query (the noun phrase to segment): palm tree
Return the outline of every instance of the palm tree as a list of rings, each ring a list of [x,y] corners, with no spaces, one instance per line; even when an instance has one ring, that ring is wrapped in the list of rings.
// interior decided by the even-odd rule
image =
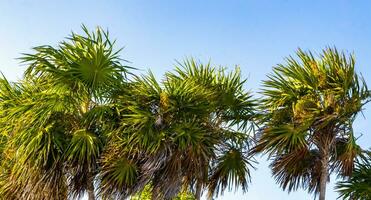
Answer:
[[[208,190],[210,198],[233,186],[242,186],[243,190],[247,189],[250,174],[249,167],[253,161],[247,153],[251,137],[245,132],[250,126],[254,116],[254,109],[255,104],[249,93],[244,91],[243,86],[245,80],[240,79],[240,73],[238,69],[229,73],[222,69],[212,67],[210,63],[205,65],[190,59],[178,64],[175,71],[167,73],[160,84],[152,73],[136,78],[123,92],[117,92],[117,102],[119,113],[119,126],[117,130],[111,137],[109,146],[103,154],[102,168],[100,175],[100,192],[108,197],[121,198],[142,191],[149,183],[152,187],[151,191],[153,199],[172,199],[181,191],[192,191],[196,199],[200,199],[202,191]],[[131,92],[124,92],[127,88]]]
[[[352,176],[345,180],[338,183],[336,187],[338,192],[340,193],[340,198],[346,199],[350,199],[365,200],[371,199],[371,152],[365,152],[357,159],[356,164],[356,165],[353,171]]]
[[[309,191],[319,195],[320,200],[325,200],[326,187],[330,173],[337,173],[341,176],[348,176],[352,173],[355,157],[362,151],[357,144],[352,127],[353,122],[365,103],[369,102],[369,92],[363,79],[354,70],[355,61],[353,55],[347,56],[344,52],[339,52],[334,48],[327,48],[317,58],[310,52],[305,52],[299,49],[297,53],[298,60],[292,57],[288,57],[285,64],[280,64],[273,68],[273,72],[263,84],[264,88],[262,92],[264,97],[261,103],[263,112],[261,120],[263,124],[257,145],[254,149],[255,152],[267,153],[272,160],[271,165],[273,175],[282,188],[291,191],[300,187],[305,188]]]
[[[244,82],[238,69],[229,73],[224,70],[190,60],[180,63],[174,73],[167,73],[163,82],[159,84],[152,74],[145,76],[133,76],[133,80],[129,80],[126,76],[130,67],[122,66],[118,51],[114,51],[114,43],[109,40],[108,33],[99,28],[94,32],[90,32],[83,26],[84,36],[74,33],[57,47],[41,46],[34,48],[34,53],[24,55],[21,59],[27,66],[24,79],[17,82],[8,82],[6,78],[0,79],[0,128],[1,133],[0,148],[1,153],[0,194],[5,199],[57,199],[78,198],[87,192],[89,200],[96,199],[97,195],[102,198],[128,197],[144,190],[148,185],[152,186],[151,194],[154,199],[168,199],[174,197],[181,191],[194,193],[195,198],[199,200],[203,190],[208,189],[210,198],[234,186],[241,186],[246,191],[250,175],[251,157],[247,153],[251,140],[247,133],[253,119],[255,103],[250,94],[243,89]]]
[[[0,192],[1,196],[7,199],[67,199],[67,197],[80,197],[83,193],[88,192],[89,199],[95,199],[94,184],[99,168],[98,162],[106,142],[106,138],[110,131],[110,116],[112,112],[111,99],[113,88],[124,85],[129,68],[122,65],[118,56],[119,51],[113,49],[114,43],[109,40],[108,33],[99,28],[94,32],[90,32],[83,26],[84,35],[73,34],[65,41],[60,43],[57,47],[45,46],[36,47],[33,54],[25,54],[21,59],[28,66],[24,79],[16,83],[9,83],[5,78],[1,80],[0,91],[0,103],[1,111],[0,115],[1,131],[4,138],[4,143]]]

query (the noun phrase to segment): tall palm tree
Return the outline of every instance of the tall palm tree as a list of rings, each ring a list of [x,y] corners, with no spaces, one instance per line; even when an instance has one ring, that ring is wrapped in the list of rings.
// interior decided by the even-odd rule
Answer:
[[[244,130],[248,129],[254,116],[254,109],[255,104],[249,93],[244,91],[243,86],[245,80],[241,79],[239,69],[228,73],[224,70],[213,67],[209,63],[205,65],[190,59],[182,63],[178,63],[175,72],[166,73],[160,84],[151,73],[145,76],[137,77],[127,88],[130,92],[117,92],[118,97],[116,104],[119,111],[119,126],[117,130],[111,137],[112,142],[103,154],[102,167],[100,177],[100,192],[111,197],[121,198],[140,191],[147,185],[152,184],[152,199],[171,199],[183,190],[193,192],[196,199],[200,199],[201,193],[207,188],[210,198],[226,189],[241,185],[245,191],[249,180],[249,171],[252,160],[247,153],[251,137]]]
[[[108,33],[103,31],[99,28],[94,32],[90,32],[83,26],[84,35],[73,34],[65,41],[60,43],[57,47],[47,46],[36,47],[33,54],[26,54],[20,59],[28,66],[24,79],[16,83],[9,83],[5,78],[1,80],[0,93],[0,103],[1,111],[0,115],[1,131],[4,141],[0,190],[1,196],[7,199],[65,199],[69,196],[78,197],[87,191],[90,199],[95,199],[94,184],[99,168],[98,162],[105,143],[106,138],[110,131],[109,118],[112,112],[110,95],[115,88],[126,83],[126,75],[129,68],[122,65],[117,51],[113,49],[114,43],[109,40]]]
[[[340,198],[346,199],[359,200],[366,200],[371,199],[371,152],[368,151],[364,153],[357,159],[355,168],[353,170],[352,176],[345,180],[338,183],[336,187],[338,192],[340,193]]]
[[[320,200],[325,200],[326,187],[330,173],[337,173],[341,176],[349,176],[352,172],[355,158],[360,152],[360,148],[356,143],[352,127],[353,122],[365,103],[369,102],[369,92],[362,77],[357,74],[354,67],[355,63],[353,55],[347,56],[344,52],[339,52],[334,48],[327,48],[317,58],[310,52],[305,52],[300,49],[297,53],[298,59],[288,57],[285,64],[280,64],[273,68],[273,72],[263,84],[264,88],[262,92],[264,96],[262,102],[262,127],[258,143],[253,151],[267,153],[272,160],[271,165],[273,175],[280,186],[289,191],[302,187],[318,194]]]

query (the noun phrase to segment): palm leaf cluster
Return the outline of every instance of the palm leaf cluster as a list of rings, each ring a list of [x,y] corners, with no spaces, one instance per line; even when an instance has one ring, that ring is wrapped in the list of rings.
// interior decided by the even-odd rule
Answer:
[[[352,126],[354,119],[361,110],[362,106],[369,101],[369,93],[363,78],[356,74],[354,67],[354,57],[338,51],[328,47],[318,58],[311,53],[300,50],[297,53],[298,59],[292,57],[286,58],[286,63],[276,66],[263,84],[264,88],[262,92],[264,98],[261,103],[262,115],[261,121],[263,125],[259,134],[259,141],[254,151],[267,153],[272,160],[271,165],[273,175],[282,188],[291,191],[301,187],[317,194],[321,192],[321,188],[329,179],[329,174],[333,172],[343,176],[348,176],[352,173],[355,157],[361,152],[361,148],[357,145]]]
[[[182,191],[193,193],[198,200],[203,191],[208,190],[210,198],[234,186],[241,186],[246,191],[250,175],[251,158],[247,152],[251,143],[250,137],[247,133],[252,124],[255,104],[250,94],[243,89],[245,81],[241,77],[239,69],[229,72],[222,68],[202,64],[190,59],[178,64],[175,71],[167,73],[160,83],[152,74],[128,78],[131,68],[121,64],[124,60],[120,59],[119,52],[114,50],[114,43],[109,40],[108,32],[99,29],[90,33],[84,26],[82,35],[74,33],[56,47],[48,46],[41,46],[34,48],[34,53],[24,55],[21,59],[27,66],[24,79],[17,82],[8,82],[5,77],[0,80],[1,165],[0,184],[0,196],[6,199],[57,199],[78,198],[88,192],[89,199],[100,198],[106,199],[117,198],[125,198],[142,191],[150,185],[152,197],[156,199],[171,199]]]
[[[337,189],[340,194],[340,198],[347,199],[355,199],[364,200],[371,199],[371,154],[370,151],[362,153],[356,161],[356,165],[354,169],[353,168],[353,173],[351,177],[345,180],[338,183],[336,187],[337,187]]]
[[[152,189],[151,185],[147,185],[141,192],[130,197],[130,200],[152,200],[153,198],[152,193]],[[189,191],[182,191],[181,193],[176,196],[173,200],[195,200],[195,198],[193,194]]]
[[[142,189],[146,184],[152,184],[154,197],[158,199],[165,199],[172,198],[185,187],[194,192],[198,199],[204,189],[208,189],[210,197],[224,190],[231,185],[241,185],[245,191],[249,180],[251,161],[246,153],[249,146],[249,136],[244,132],[235,131],[235,128],[245,129],[254,116],[252,109],[254,104],[249,93],[243,91],[244,80],[240,79],[239,70],[228,73],[221,69],[216,69],[209,64],[205,65],[198,63],[193,60],[189,60],[177,66],[175,72],[167,73],[160,84],[151,73],[145,76],[137,77],[128,87],[129,92],[123,92],[118,97],[118,107],[120,114],[120,128],[112,136],[118,141],[108,146],[110,155],[103,160],[103,170],[110,170],[123,176],[102,176],[102,190],[107,194],[124,196]],[[133,173],[125,173],[123,167],[117,168],[113,161],[123,157],[125,165]]]
[[[98,162],[105,143],[105,134],[108,130],[104,119],[111,111],[109,93],[114,86],[124,84],[127,67],[122,66],[118,57],[106,33],[99,29],[90,34],[84,26],[85,36],[74,34],[56,48],[49,46],[34,47],[35,53],[23,55],[22,61],[28,64],[24,80],[17,83],[9,83],[4,77],[1,87],[1,130],[3,134],[6,148],[5,156],[2,162],[4,171],[1,182],[1,196],[6,198],[27,199],[65,199],[69,197],[80,197],[85,191],[92,190],[94,177],[98,172],[99,166]]]

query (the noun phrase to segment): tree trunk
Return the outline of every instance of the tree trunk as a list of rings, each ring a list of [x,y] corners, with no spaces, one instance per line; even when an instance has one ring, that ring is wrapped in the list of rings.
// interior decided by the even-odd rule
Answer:
[[[198,200],[202,199],[201,198],[201,184],[197,182],[196,185],[195,199]]]
[[[88,200],[95,200],[95,196],[94,185],[94,179],[92,179],[92,180],[88,182],[87,192],[88,194]]]
[[[329,148],[327,144],[326,147],[324,147],[322,151],[321,166],[320,186],[319,191],[319,200],[325,200],[326,192],[326,187],[328,179],[329,171],[328,173],[329,155]]]

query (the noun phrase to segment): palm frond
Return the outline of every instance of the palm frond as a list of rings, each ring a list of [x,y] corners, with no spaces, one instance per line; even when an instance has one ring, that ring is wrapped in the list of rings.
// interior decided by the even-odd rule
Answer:
[[[343,181],[341,181],[337,184],[336,188],[337,190],[340,194],[339,198],[346,199],[356,199],[363,200],[370,199],[371,197],[371,165],[370,161],[371,161],[369,152],[367,152],[358,157],[356,164],[356,166],[353,171],[352,176]]]

